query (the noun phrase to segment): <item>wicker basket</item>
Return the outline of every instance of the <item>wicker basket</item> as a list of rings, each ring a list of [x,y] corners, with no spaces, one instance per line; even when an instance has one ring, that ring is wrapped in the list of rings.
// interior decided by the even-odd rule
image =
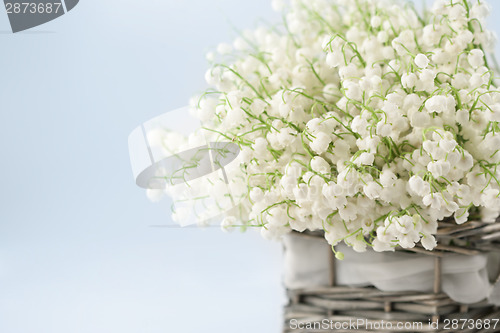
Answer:
[[[495,251],[500,251],[500,223],[488,224],[471,221],[461,225],[441,221],[437,236],[439,244],[434,251],[427,251],[421,247],[416,247],[410,251],[434,256],[434,281],[432,293],[414,292],[387,292],[381,291],[372,286],[357,288],[335,285],[335,258],[332,251],[329,262],[330,272],[330,286],[287,290],[289,302],[285,309],[284,332],[353,332],[348,325],[354,322],[361,323],[355,332],[500,332],[500,323],[494,328],[485,329],[475,324],[487,319],[496,320],[500,318],[500,310],[486,301],[471,305],[460,304],[454,301],[441,291],[442,280],[441,275],[442,258],[452,254],[473,255]],[[453,319],[468,319],[469,323],[462,329],[462,321],[457,329],[453,329],[450,324],[445,327],[445,323]],[[325,322],[336,323],[335,329],[313,328],[314,323]],[[322,233],[296,233],[304,237],[323,237]],[[393,325],[393,329],[387,330],[388,321]],[[402,325],[406,324],[406,328],[397,329],[397,324]],[[475,323],[474,328],[466,328],[470,324]],[[456,243],[461,246],[444,245]],[[298,322],[303,329],[298,328]],[[435,329],[438,321],[439,328]],[[421,323],[420,327],[414,323]]]

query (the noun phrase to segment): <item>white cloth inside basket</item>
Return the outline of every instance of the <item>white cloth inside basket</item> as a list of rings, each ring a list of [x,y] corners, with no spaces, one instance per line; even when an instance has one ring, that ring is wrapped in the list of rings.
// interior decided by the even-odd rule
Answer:
[[[358,253],[346,246],[339,246],[338,250],[345,254],[345,260],[336,262],[336,285],[362,286],[373,285],[383,291],[416,291],[429,292],[433,291],[434,275],[434,257],[422,254],[395,252],[387,252],[381,253],[369,250],[363,253]],[[442,261],[442,290],[453,300],[467,304],[475,303],[489,297],[490,302],[500,306],[500,283],[492,286],[489,277],[498,274],[500,263],[497,255],[490,256],[481,254],[473,256],[455,255],[444,257]],[[290,234],[284,237],[285,257],[284,283],[287,288],[294,289],[328,285],[330,270],[329,266],[330,248],[324,239]]]

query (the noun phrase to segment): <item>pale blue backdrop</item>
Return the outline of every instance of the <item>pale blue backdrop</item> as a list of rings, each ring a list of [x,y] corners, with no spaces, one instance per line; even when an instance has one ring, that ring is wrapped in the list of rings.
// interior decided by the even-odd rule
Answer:
[[[279,332],[282,302],[280,245],[262,240],[257,233],[224,235],[219,229],[157,229],[149,225],[169,223],[165,207],[149,203],[142,190],[134,185],[128,161],[127,136],[134,127],[153,117],[186,104],[190,96],[206,87],[203,78],[207,66],[203,53],[223,41],[230,42],[233,36],[232,25],[240,29],[255,27],[258,16],[271,21],[279,20],[267,0],[194,0],[184,1],[162,0],[137,1],[125,0],[82,0],[74,10],[59,19],[24,33],[12,35],[4,9],[0,9],[0,42],[2,46],[0,83],[0,333],[119,333]],[[500,17],[500,7],[495,3],[493,17]],[[493,28],[500,32],[500,25],[496,19]]]

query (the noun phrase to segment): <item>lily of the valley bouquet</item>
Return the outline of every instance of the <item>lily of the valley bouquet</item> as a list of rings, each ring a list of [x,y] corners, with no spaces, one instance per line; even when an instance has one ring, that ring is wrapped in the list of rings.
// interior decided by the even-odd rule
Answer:
[[[371,246],[376,251],[392,250],[396,247],[411,248],[419,243],[429,251],[437,245],[435,237],[440,221],[447,219],[461,225],[472,218],[494,223],[500,212],[500,92],[495,84],[492,61],[488,56],[496,36],[486,29],[485,20],[490,8],[483,0],[436,0],[431,9],[420,14],[410,2],[385,0],[293,0],[289,2],[273,1],[275,9],[283,12],[284,22],[280,27],[269,27],[245,32],[231,44],[222,44],[207,57],[213,65],[205,77],[212,88],[192,101],[192,110],[201,123],[200,129],[183,138],[174,132],[156,130],[148,134],[167,151],[184,146],[226,142],[238,148],[238,155],[231,164],[221,167],[225,177],[193,183],[188,179],[183,190],[160,189],[173,197],[174,201],[194,204],[209,197],[213,202],[206,210],[224,213],[223,228],[260,227],[265,238],[276,238],[291,231],[323,230],[326,239],[332,246],[343,242],[361,253]],[[183,212],[174,210],[174,218],[181,219],[187,208],[182,206]],[[181,169],[185,172],[198,166],[187,162]]]

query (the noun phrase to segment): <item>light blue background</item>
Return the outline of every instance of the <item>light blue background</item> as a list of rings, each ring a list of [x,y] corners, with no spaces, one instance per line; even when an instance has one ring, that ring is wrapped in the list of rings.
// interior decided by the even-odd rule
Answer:
[[[254,27],[259,16],[275,22],[279,19],[266,0],[203,0],[177,1],[83,0],[73,11],[57,20],[23,33],[11,34],[5,11],[0,10],[0,42],[2,46],[0,69],[0,333],[72,333],[247,332],[279,332],[283,299],[280,245],[262,240],[257,233],[227,235],[216,229],[158,229],[150,225],[168,223],[169,218],[164,206],[149,203],[142,190],[134,185],[128,159],[127,136],[132,129],[148,119],[186,104],[191,96],[205,88],[203,77],[207,66],[203,53],[223,41],[229,42],[232,38],[231,24],[240,29]],[[495,3],[493,17],[500,17],[500,7]],[[496,19],[493,29],[500,32],[500,25]]]
[[[85,333],[236,332],[279,332],[282,304],[280,245],[262,240],[257,233],[225,234],[219,229],[158,229],[149,225],[170,223],[165,205],[156,205],[148,201],[143,190],[135,186],[130,167],[127,143],[128,134],[137,126],[153,117],[187,104],[190,96],[205,89],[204,76],[207,65],[203,54],[221,41],[230,42],[234,35],[229,22],[240,28],[253,27],[258,17],[274,17],[271,8],[266,0],[252,1],[164,1],[84,0],[67,15],[30,31],[12,35],[5,10],[0,9],[1,76],[0,81],[0,306],[0,333]]]

